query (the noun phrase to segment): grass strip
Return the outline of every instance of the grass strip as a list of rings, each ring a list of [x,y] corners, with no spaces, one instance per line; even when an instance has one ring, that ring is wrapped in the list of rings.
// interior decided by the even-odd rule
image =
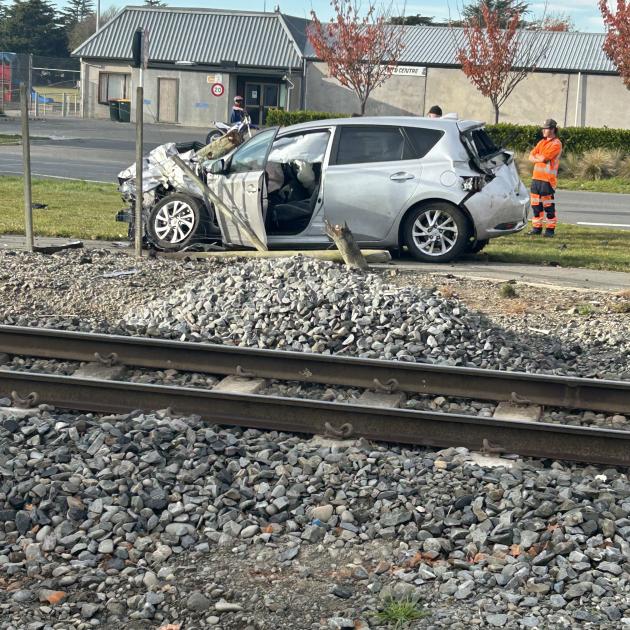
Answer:
[[[476,259],[491,262],[504,262],[593,269],[630,272],[630,230],[585,227],[559,223],[555,238],[527,235],[527,229],[517,234],[493,239],[480,254],[476,254]]]
[[[17,145],[21,144],[21,136],[16,134],[0,134],[0,146],[13,145]]]
[[[527,235],[526,231],[492,240],[483,251],[471,259],[479,260],[618,271],[630,271],[630,230],[623,230],[585,227],[559,223],[555,239]],[[126,238],[127,225],[114,220],[116,211],[124,205],[114,184],[100,184],[71,180],[33,179],[32,202],[48,204],[48,209],[33,209],[34,228],[36,236],[114,240]],[[23,182],[21,177],[0,177],[0,234],[24,234]]]
[[[33,218],[34,232],[36,236],[67,237],[93,240],[126,238],[127,230],[126,224],[115,221],[115,213],[124,205],[114,184],[99,184],[74,180],[32,179],[32,203],[48,204],[46,209],[33,209]],[[0,234],[24,234],[24,225],[23,178],[0,176]]]
[[[621,177],[614,177],[605,179],[591,180],[587,180],[575,178],[567,178],[560,176],[558,182],[558,190],[610,193],[630,194],[630,179]],[[531,175],[521,175],[521,178],[528,190],[531,185]]]

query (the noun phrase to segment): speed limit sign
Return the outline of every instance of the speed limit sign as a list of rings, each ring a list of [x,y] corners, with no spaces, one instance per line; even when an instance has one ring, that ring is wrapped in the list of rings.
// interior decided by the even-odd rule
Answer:
[[[219,97],[223,95],[224,93],[224,87],[222,83],[214,83],[211,87],[211,92],[215,97]]]

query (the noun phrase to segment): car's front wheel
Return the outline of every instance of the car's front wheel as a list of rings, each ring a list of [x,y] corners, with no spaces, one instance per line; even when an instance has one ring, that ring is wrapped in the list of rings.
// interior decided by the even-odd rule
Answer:
[[[469,237],[469,228],[465,217],[459,209],[445,202],[431,202],[417,208],[410,213],[406,219],[403,228],[403,240],[413,257],[420,261],[441,262],[448,262],[460,255],[465,250]]]
[[[176,193],[167,196],[160,200],[151,211],[147,227],[148,234],[155,245],[161,249],[172,250],[180,249],[191,243],[195,236],[201,219],[202,207],[201,201],[191,196],[180,193]]]

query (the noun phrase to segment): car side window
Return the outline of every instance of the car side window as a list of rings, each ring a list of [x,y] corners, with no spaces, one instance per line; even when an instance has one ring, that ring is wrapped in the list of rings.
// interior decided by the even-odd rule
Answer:
[[[414,158],[417,159],[423,158],[438,142],[444,134],[444,131],[440,130],[417,127],[405,127],[404,130],[411,144]]]
[[[276,133],[276,129],[270,129],[261,132],[241,146],[233,155],[229,165],[229,173],[240,173],[252,171],[263,170],[266,156],[270,145]]]
[[[405,138],[400,128],[392,126],[375,127],[359,125],[355,126],[341,127],[337,150],[336,164],[340,165],[347,164],[389,161],[398,161],[411,158],[407,157],[408,150]]]

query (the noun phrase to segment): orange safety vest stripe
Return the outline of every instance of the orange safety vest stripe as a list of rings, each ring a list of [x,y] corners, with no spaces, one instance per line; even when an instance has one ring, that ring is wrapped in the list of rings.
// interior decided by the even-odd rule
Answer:
[[[551,139],[544,139],[540,141],[529,155],[541,155],[549,159],[534,163],[533,175],[533,179],[547,182],[555,189],[557,186],[557,177],[559,165],[559,159],[562,152],[562,145],[559,139],[555,138]]]

